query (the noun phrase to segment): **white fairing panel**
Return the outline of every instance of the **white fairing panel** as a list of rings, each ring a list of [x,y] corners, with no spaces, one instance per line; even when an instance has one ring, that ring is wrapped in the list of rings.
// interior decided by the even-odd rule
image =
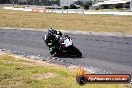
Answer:
[[[61,43],[65,45],[65,47],[71,46],[72,45],[72,41],[70,37],[70,39],[66,38],[64,41],[64,43]]]
[[[45,34],[44,40],[48,39],[47,38],[47,36]]]

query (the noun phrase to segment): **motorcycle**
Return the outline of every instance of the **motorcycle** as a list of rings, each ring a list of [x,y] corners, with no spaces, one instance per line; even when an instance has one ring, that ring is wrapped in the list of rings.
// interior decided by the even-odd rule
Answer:
[[[62,35],[57,41],[56,38],[52,40],[52,43],[48,45],[50,51],[54,51],[53,50],[55,51],[55,55],[69,55],[78,57],[82,57],[82,53],[79,51],[80,50],[76,48],[73,44],[71,37],[70,37],[67,35]],[[44,43],[46,43],[47,36],[45,34],[45,38],[42,39],[46,42]]]

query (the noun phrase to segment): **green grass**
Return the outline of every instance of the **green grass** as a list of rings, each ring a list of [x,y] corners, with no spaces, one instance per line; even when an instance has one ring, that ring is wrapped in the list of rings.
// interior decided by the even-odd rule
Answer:
[[[26,60],[21,58],[15,58],[6,54],[7,55],[4,55],[0,56],[0,88],[130,88],[132,87],[128,85],[118,84],[87,84],[83,86],[80,86],[77,84],[75,79],[76,73],[72,71],[65,68],[60,67],[44,66],[23,64],[25,63],[29,63],[33,61]],[[57,75],[57,76],[49,78],[37,79],[35,75],[47,74],[48,73],[52,73]]]
[[[132,16],[122,16],[104,15],[88,15],[70,14],[64,14],[46,13],[40,13],[30,12],[14,11],[4,10],[0,10],[0,27],[9,27],[26,28],[34,28],[34,30],[41,30],[46,29],[51,27],[56,29],[65,30],[81,31],[94,32],[116,32],[124,34],[132,34]]]

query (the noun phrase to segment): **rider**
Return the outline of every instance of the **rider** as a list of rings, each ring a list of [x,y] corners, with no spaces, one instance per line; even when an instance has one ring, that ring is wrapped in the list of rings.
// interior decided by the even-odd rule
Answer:
[[[62,35],[63,34],[59,31],[54,30],[56,29],[50,28],[48,30],[48,34],[45,41],[46,43],[49,47],[50,53],[53,54],[56,52],[56,49],[59,49],[59,43],[58,41],[59,39]],[[57,44],[58,46],[56,46]],[[54,43],[54,44],[53,45],[53,43]]]

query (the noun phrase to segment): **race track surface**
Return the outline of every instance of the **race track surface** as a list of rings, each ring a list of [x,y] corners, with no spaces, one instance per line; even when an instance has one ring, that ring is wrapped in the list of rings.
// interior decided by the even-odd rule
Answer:
[[[69,34],[71,33],[67,34],[72,37],[74,45],[83,53],[83,57],[81,58],[62,57],[58,57],[63,61],[58,63],[66,64],[71,63],[78,65],[82,64],[83,66],[90,67],[98,69],[102,69],[109,72],[114,73],[128,73],[132,75],[132,37],[122,37],[108,36],[92,35],[74,34]],[[0,29],[0,49],[5,49],[15,51],[24,52],[28,54],[35,55],[45,56],[50,57],[50,55],[47,47],[42,39],[42,35],[43,37],[46,33],[47,32],[39,31],[21,30],[15,30],[9,29],[11,30],[5,29]],[[67,63],[64,62],[67,61]],[[102,73],[104,72],[99,72]]]

